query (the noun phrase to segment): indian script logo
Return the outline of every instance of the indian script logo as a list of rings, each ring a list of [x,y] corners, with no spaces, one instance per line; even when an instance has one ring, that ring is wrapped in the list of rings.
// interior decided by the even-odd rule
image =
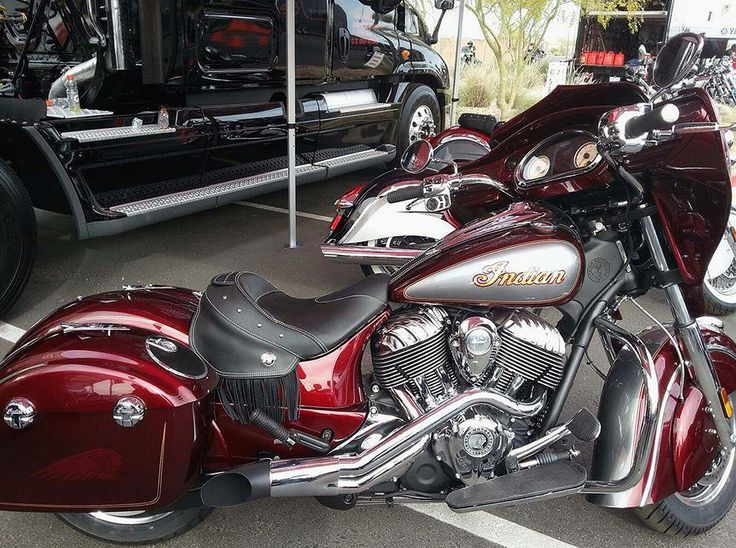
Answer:
[[[473,281],[474,285],[478,287],[489,287],[495,285],[501,286],[524,285],[557,285],[562,284],[566,276],[566,270],[545,271],[533,266],[529,271],[516,272],[507,271],[509,261],[500,261],[484,267],[482,273],[474,276]]]

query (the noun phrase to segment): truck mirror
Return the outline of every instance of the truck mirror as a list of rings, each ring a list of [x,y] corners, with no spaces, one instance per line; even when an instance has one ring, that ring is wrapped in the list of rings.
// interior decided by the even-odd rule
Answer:
[[[435,0],[435,8],[441,10],[451,10],[454,8],[454,4],[455,4],[454,0]]]

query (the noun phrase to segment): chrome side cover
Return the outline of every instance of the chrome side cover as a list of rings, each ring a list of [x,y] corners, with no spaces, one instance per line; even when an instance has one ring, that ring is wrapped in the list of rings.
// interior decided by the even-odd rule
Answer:
[[[33,404],[28,399],[21,397],[11,399],[6,406],[4,412],[4,421],[10,428],[18,430],[27,428],[32,424],[35,418],[36,414]]]

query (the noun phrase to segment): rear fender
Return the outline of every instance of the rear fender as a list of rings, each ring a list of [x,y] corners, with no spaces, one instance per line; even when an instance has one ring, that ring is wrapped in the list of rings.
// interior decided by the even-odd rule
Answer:
[[[657,418],[654,445],[641,481],[629,490],[613,494],[587,494],[588,501],[602,506],[624,508],[645,506],[661,500],[675,493],[687,490],[702,478],[717,453],[718,439],[702,393],[688,376],[681,393],[681,373],[678,355],[669,337],[658,328],[651,328],[638,335],[647,347],[651,355],[657,372],[660,408]],[[624,347],[618,353],[603,388],[598,417],[603,429],[595,445],[591,477],[596,480],[615,481],[624,478],[632,466],[636,447],[640,440],[646,407],[645,381],[641,365],[633,352]],[[717,327],[719,321],[702,318],[698,322],[722,386],[732,393],[736,390],[736,344]]]

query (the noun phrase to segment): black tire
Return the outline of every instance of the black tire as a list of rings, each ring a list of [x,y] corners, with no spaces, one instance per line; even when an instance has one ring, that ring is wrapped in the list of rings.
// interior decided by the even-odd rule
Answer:
[[[397,138],[397,155],[395,161],[397,165],[405,149],[413,142],[412,133],[413,118],[420,107],[427,107],[431,112],[433,116],[435,127],[435,132],[440,131],[442,118],[439,103],[436,92],[426,85],[413,85],[407,92],[406,98],[402,107]]]
[[[736,312],[736,304],[727,303],[721,300],[706,286],[703,290],[704,301],[706,314],[718,316],[725,316]]]
[[[65,513],[56,515],[66,524],[88,536],[108,542],[128,545],[147,544],[165,541],[182,534],[200,523],[208,515],[212,512],[213,508],[195,507],[181,509],[162,514],[157,518],[155,512],[147,512],[127,517],[129,523],[114,523],[115,514],[91,513]],[[120,521],[125,521],[126,517],[122,517]],[[135,519],[141,523],[133,523]],[[146,518],[152,521],[145,522]]]
[[[634,513],[648,526],[656,531],[674,537],[683,538],[687,536],[701,534],[713,528],[726,516],[736,500],[736,468],[733,464],[733,454],[728,469],[728,475],[723,477],[723,484],[712,500],[702,503],[694,503],[693,495],[684,494],[675,494],[655,504],[635,509]]]
[[[736,312],[736,257],[731,257],[731,263],[728,269],[722,274],[713,279],[708,279],[707,274],[702,289],[706,314],[721,316],[729,315]],[[732,215],[726,232],[730,231],[735,219]]]
[[[29,279],[34,259],[37,233],[35,214],[31,200],[25,187],[13,169],[5,162],[0,159],[0,315],[9,310],[17,301]]]

